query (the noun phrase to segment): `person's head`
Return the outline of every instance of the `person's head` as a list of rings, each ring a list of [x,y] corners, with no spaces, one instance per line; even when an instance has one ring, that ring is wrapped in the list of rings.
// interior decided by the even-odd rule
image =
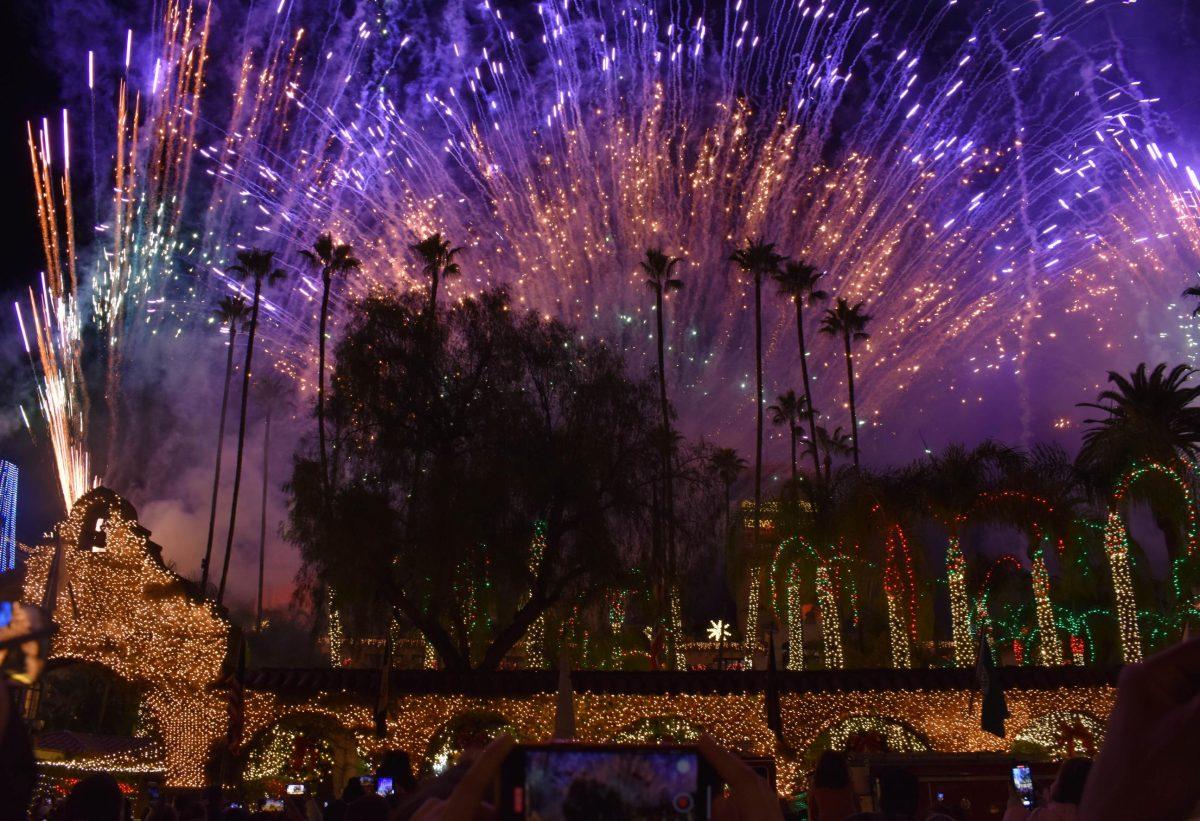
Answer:
[[[416,780],[413,775],[410,758],[404,750],[389,750],[384,754],[378,770],[378,775],[382,777],[391,777],[394,781],[394,788],[397,794],[406,794],[412,791],[416,786]]]
[[[111,774],[100,772],[86,777],[75,784],[63,805],[59,817],[65,821],[119,821],[122,817],[123,800],[118,784]]]
[[[826,750],[819,759],[814,774],[813,786],[819,788],[833,788],[838,789],[846,787],[849,783],[849,770],[845,754],[839,751]]]
[[[355,800],[348,805],[346,810],[345,821],[388,821],[389,813],[389,806],[386,798],[373,794],[367,794]]]
[[[589,777],[579,777],[572,781],[568,789],[562,808],[563,817],[569,821],[602,821],[606,819],[628,817],[630,810],[614,787]]]
[[[1092,759],[1084,757],[1069,758],[1063,762],[1051,787],[1050,796],[1051,800],[1058,803],[1073,804],[1078,805],[1081,801],[1086,782],[1092,765]]]
[[[880,810],[886,814],[907,818],[915,817],[918,806],[920,789],[918,780],[910,771],[896,767],[886,767],[878,775]]]
[[[168,803],[160,802],[155,802],[146,815],[145,821],[179,821],[179,816],[175,808]]]
[[[356,775],[348,780],[341,794],[341,799],[344,803],[348,804],[364,796],[366,792],[362,785],[361,780]]]

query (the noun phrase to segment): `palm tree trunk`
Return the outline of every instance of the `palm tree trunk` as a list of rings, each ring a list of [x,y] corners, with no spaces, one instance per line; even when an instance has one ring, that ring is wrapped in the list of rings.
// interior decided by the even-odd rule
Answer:
[[[798,494],[798,480],[796,438],[796,427],[795,422],[789,419],[791,454],[791,468],[792,490],[793,495]]]
[[[262,492],[260,526],[259,567],[256,616],[256,632],[261,632],[263,620],[263,592],[265,568],[265,545],[267,525],[267,502],[269,483],[268,477],[269,467],[269,453],[271,422],[271,403],[267,402],[264,432],[262,471]]]
[[[675,654],[674,645],[679,639],[675,634],[675,626],[670,615],[672,611],[670,604],[675,577],[676,567],[673,497],[673,467],[671,463],[671,448],[669,406],[666,393],[665,366],[664,314],[662,284],[656,294],[657,343],[660,400],[663,434],[662,453],[661,457],[665,488],[664,506],[666,522],[667,550],[667,574],[668,620],[671,624],[671,636],[669,658],[669,666],[674,667]]]
[[[256,277],[250,323],[248,332],[240,408],[238,442],[235,465],[234,485],[232,493],[229,525],[222,569],[216,601],[218,607],[222,606],[235,532],[236,520],[240,489],[244,451],[251,365],[260,304],[261,284],[261,277]]]
[[[222,460],[223,441],[235,343],[236,333],[236,325],[232,322],[230,327],[227,358],[216,451],[213,489],[205,552],[202,564],[202,573],[200,586],[201,596],[207,595],[207,588],[215,529],[215,525]]]
[[[797,296],[795,302],[797,331],[806,407],[806,414],[812,451],[812,457],[814,468],[814,480],[820,480],[821,470],[817,446],[815,419],[808,368],[806,358],[806,346],[804,334],[802,312],[802,298]]]
[[[853,460],[855,468],[859,468],[859,443],[855,396],[852,352],[849,332],[847,329],[844,333],[845,359],[846,357],[849,405],[851,420],[851,429],[853,449]]]
[[[321,479],[324,492],[328,495],[330,482],[329,475],[325,425],[325,371],[327,318],[331,287],[331,275],[327,272],[323,272],[323,291],[320,311],[319,330],[318,382],[317,405],[319,447],[321,466]]]
[[[755,321],[756,385],[756,442],[754,502],[753,562],[757,562],[759,557],[761,518],[761,491],[764,419],[763,390],[761,296],[761,272],[755,272]],[[759,636],[749,634],[744,637],[748,648],[753,648]],[[748,615],[748,625],[757,625],[757,612]],[[757,574],[752,572],[752,584],[757,583]],[[753,606],[757,604],[757,596],[750,597]],[[752,649],[747,653],[752,659]]]

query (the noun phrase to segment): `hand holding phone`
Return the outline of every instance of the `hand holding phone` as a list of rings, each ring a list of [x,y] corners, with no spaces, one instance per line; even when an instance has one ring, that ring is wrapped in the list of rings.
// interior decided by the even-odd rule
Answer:
[[[1034,800],[1034,786],[1030,766],[1026,763],[1017,763],[1012,768],[1012,780],[1013,786],[1023,806],[1027,808],[1032,807]]]

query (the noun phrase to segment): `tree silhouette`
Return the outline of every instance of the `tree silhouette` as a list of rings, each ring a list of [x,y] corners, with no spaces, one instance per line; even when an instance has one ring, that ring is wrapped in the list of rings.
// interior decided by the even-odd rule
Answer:
[[[860,302],[851,307],[844,298],[838,298],[834,308],[826,309],[820,328],[820,332],[835,336],[839,336],[843,339],[847,373],[847,379],[854,467],[859,468],[860,454],[855,392],[852,341],[869,338],[866,327],[872,317],[861,310],[864,303]]]
[[[256,337],[263,284],[274,284],[286,278],[285,271],[274,266],[274,252],[257,249],[249,249],[237,253],[238,264],[227,269],[227,273],[233,274],[244,280],[252,280],[253,288],[242,383],[238,439],[228,533],[216,602],[218,606],[222,606],[234,538],[242,473],[253,350]]]
[[[746,461],[732,448],[718,448],[711,454],[710,465],[722,483],[724,490],[724,508],[725,530],[728,537],[730,525],[730,516],[731,492],[732,485],[747,467]]]
[[[667,542],[666,583],[667,589],[675,583],[676,559],[674,498],[670,408],[666,390],[665,361],[664,305],[666,294],[683,289],[683,281],[673,275],[675,268],[683,259],[669,256],[660,249],[652,247],[646,250],[644,259],[639,263],[646,277],[645,284],[654,295],[655,301],[659,399],[663,434],[662,439],[661,456],[664,488]]]
[[[345,275],[361,267],[361,261],[354,256],[350,245],[335,243],[331,234],[327,232],[319,235],[311,250],[304,249],[300,252],[307,262],[319,270],[322,281],[322,294],[319,317],[318,350],[318,376],[317,409],[319,448],[322,472],[327,485],[330,481],[325,426],[325,370],[328,309],[333,278],[337,275]]]
[[[248,313],[248,307],[244,299],[239,296],[225,296],[218,300],[213,311],[214,317],[228,329],[227,354],[216,449],[213,488],[205,551],[201,566],[202,573],[200,587],[202,593],[206,595],[209,576],[222,463],[223,443],[232,370],[235,342],[238,326],[243,323]]]
[[[803,414],[805,402],[803,398],[797,396],[794,390],[789,389],[787,392],[778,396],[775,404],[768,408],[772,415],[772,422],[776,425],[786,425],[790,436],[790,451],[791,481],[792,493],[798,486],[796,434],[800,418]]]
[[[755,313],[756,413],[756,435],[754,501],[754,545],[757,551],[759,543],[761,520],[761,498],[764,409],[762,363],[762,284],[764,279],[773,277],[786,257],[776,252],[774,243],[768,243],[761,237],[756,240],[747,240],[745,246],[735,250],[729,258],[741,271],[752,278],[754,290]],[[748,641],[757,639],[748,637]]]
[[[461,268],[455,258],[462,251],[462,247],[451,247],[450,241],[444,238],[440,232],[436,232],[417,243],[410,245],[410,250],[416,254],[422,263],[422,271],[429,281],[429,297],[425,314],[431,319],[436,318],[438,292],[441,283],[461,274]]]
[[[785,266],[776,272],[775,277],[780,293],[791,297],[795,307],[797,336],[803,381],[805,410],[810,440],[815,442],[817,436],[814,409],[809,372],[807,366],[807,354],[803,318],[803,309],[806,304],[810,306],[828,299],[830,294],[816,287],[823,274],[814,267],[801,260],[788,261]],[[819,458],[816,449],[812,448],[812,454],[815,478],[819,478],[821,474]]]

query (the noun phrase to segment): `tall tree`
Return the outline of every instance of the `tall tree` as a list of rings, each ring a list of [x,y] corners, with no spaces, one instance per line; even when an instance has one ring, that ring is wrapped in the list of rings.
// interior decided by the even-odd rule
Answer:
[[[745,246],[737,249],[731,254],[730,259],[741,271],[752,279],[754,292],[756,390],[756,435],[754,501],[754,545],[756,553],[759,545],[761,522],[761,496],[763,449],[764,409],[762,351],[762,284],[765,279],[773,277],[787,257],[776,252],[774,243],[768,243],[761,237],[756,240],[747,240]],[[757,641],[757,637],[747,637],[747,641]]]
[[[441,283],[461,274],[461,268],[455,258],[462,251],[462,247],[451,247],[450,241],[442,236],[441,232],[437,232],[410,246],[410,250],[416,254],[422,263],[422,271],[429,281],[429,292],[426,314],[430,319],[436,318],[438,294]]]
[[[832,465],[834,457],[844,458],[852,455],[853,451],[851,436],[843,431],[842,426],[837,426],[832,432],[820,424],[816,428],[816,442],[807,444],[806,450],[816,451],[822,454],[823,472],[822,480],[828,482],[833,476]]]
[[[330,481],[325,424],[325,370],[328,311],[333,278],[338,275],[345,275],[361,267],[361,261],[355,257],[351,245],[335,243],[331,234],[327,232],[319,235],[311,250],[304,249],[300,252],[307,262],[319,270],[322,281],[322,294],[319,317],[317,414],[319,447],[322,474],[327,485]]]
[[[345,444],[346,469],[333,492],[331,527],[324,527],[317,458],[296,458],[289,487],[289,536],[300,548],[308,580],[335,590],[346,629],[396,616],[422,633],[448,669],[495,668],[535,622],[561,601],[581,601],[623,580],[641,557],[629,554],[630,536],[644,525],[646,489],[658,485],[658,410],[654,382],[631,375],[619,353],[601,342],[582,342],[575,328],[517,309],[503,289],[491,289],[439,309],[435,335],[438,381],[428,380],[430,344],[424,296],[418,293],[373,295],[356,306],[338,343],[328,420]],[[412,494],[417,457],[425,461],[421,484],[438,492]],[[540,551],[532,562],[529,548],[537,533]]]
[[[665,368],[665,299],[667,294],[683,289],[683,281],[674,275],[676,266],[682,262],[682,258],[671,257],[658,248],[646,249],[645,258],[639,263],[646,277],[645,284],[654,296],[655,300],[659,398],[662,430],[661,463],[663,477],[667,543],[666,580],[664,589],[669,597],[671,585],[675,585],[676,559],[674,498],[670,406],[667,395]]]
[[[718,448],[711,454],[710,465],[722,483],[724,491],[724,515],[726,536],[728,537],[730,526],[731,489],[733,484],[747,467],[746,461],[732,448]]]
[[[1185,462],[1194,462],[1200,455],[1200,386],[1186,384],[1194,372],[1188,365],[1178,364],[1168,372],[1166,363],[1161,363],[1148,373],[1146,363],[1142,363],[1128,376],[1109,371],[1108,380],[1114,386],[1101,392],[1095,403],[1083,403],[1079,406],[1102,411],[1104,416],[1085,420],[1087,427],[1078,458],[1079,465],[1096,481],[1098,488],[1107,493],[1137,461],[1155,461],[1178,468]],[[1152,480],[1137,491],[1148,504],[1173,559],[1184,550],[1179,525],[1178,502],[1172,489]]]
[[[207,585],[209,577],[221,472],[224,435],[237,329],[244,321],[248,313],[248,308],[244,299],[238,296],[225,296],[218,300],[214,309],[214,316],[227,330],[227,357],[216,448],[213,488],[205,551],[201,568],[202,572],[200,587],[202,594],[207,595]]]
[[[803,312],[805,305],[812,306],[829,298],[829,294],[816,286],[823,275],[816,267],[799,260],[790,261],[774,275],[781,293],[791,298],[795,306],[797,336],[803,381],[805,409],[810,441],[815,443],[817,434],[810,378],[807,366],[807,353],[804,329]],[[816,447],[811,449],[814,469],[814,478],[820,479],[821,469]]]
[[[768,408],[772,415],[772,423],[779,426],[786,425],[788,429],[790,438],[790,457],[792,492],[794,493],[798,487],[797,452],[797,443],[796,436],[799,422],[804,410],[805,401],[797,396],[794,390],[789,389],[787,392],[778,396],[775,404]]]
[[[821,323],[820,331],[829,335],[841,337],[843,341],[847,373],[847,381],[853,451],[853,461],[855,468],[859,468],[860,452],[856,406],[852,341],[869,338],[866,328],[872,317],[864,312],[862,301],[851,307],[844,298],[838,298],[834,308],[827,309]]]
[[[258,249],[248,249],[237,253],[238,264],[228,268],[227,272],[252,283],[252,295],[242,382],[238,438],[228,532],[216,602],[218,606],[222,606],[235,532],[243,464],[252,361],[257,329],[263,284],[274,284],[286,278],[285,271],[274,266],[274,252]]]
[[[946,566],[956,663],[960,666],[969,666],[974,663],[975,646],[970,631],[971,604],[967,587],[967,565],[962,543],[962,528],[983,494],[996,492],[1004,488],[1008,477],[1021,467],[1021,455],[1013,449],[990,440],[986,440],[973,448],[953,444],[911,470],[905,482],[919,488],[923,505],[933,519],[943,526],[948,536]]]

